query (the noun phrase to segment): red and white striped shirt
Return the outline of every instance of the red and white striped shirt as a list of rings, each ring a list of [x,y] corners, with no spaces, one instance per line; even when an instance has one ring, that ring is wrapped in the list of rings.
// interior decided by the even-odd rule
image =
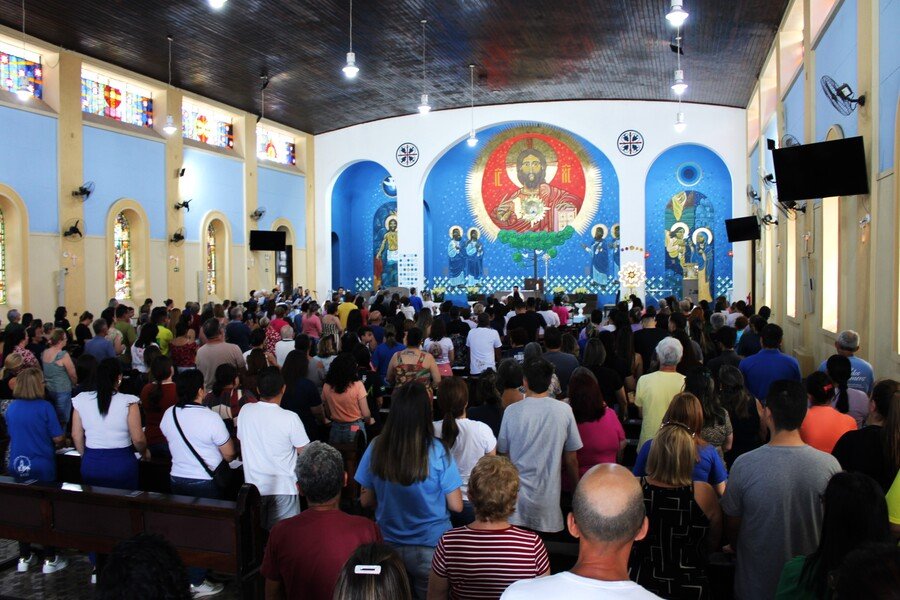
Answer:
[[[452,529],[443,535],[434,553],[432,569],[436,575],[449,580],[451,600],[497,600],[509,585],[519,580],[536,578],[548,571],[549,559],[545,546],[537,534],[514,526],[501,530],[486,530],[463,527]]]

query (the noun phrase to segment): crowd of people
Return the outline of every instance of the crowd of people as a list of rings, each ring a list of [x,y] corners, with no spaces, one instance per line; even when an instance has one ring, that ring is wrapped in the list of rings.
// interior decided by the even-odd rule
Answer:
[[[636,296],[576,323],[560,295],[549,301],[514,294],[461,308],[410,289],[408,294],[338,292],[321,303],[300,287],[290,292],[254,293],[247,302],[153,306],[149,299],[136,309],[113,299],[97,318],[85,311],[73,327],[61,306],[49,322],[10,309],[3,332],[2,423],[7,437],[6,472],[20,481],[55,482],[55,450],[71,446],[80,454],[82,481],[89,485],[137,490],[139,459],[170,464],[171,493],[200,498],[224,499],[235,475],[259,488],[262,526],[268,536],[261,572],[269,598],[463,599],[634,598],[711,599],[889,597],[900,588],[900,382],[879,378],[859,356],[859,334],[846,330],[837,336],[834,354],[804,377],[797,359],[782,351],[783,333],[766,306],[671,299],[646,308]],[[150,585],[172,586],[171,598],[215,596],[224,588],[205,570],[188,565],[183,574],[152,575],[184,567],[164,540],[147,535],[123,543],[99,564],[98,597]],[[68,566],[62,549],[21,545],[18,570],[54,573]],[[553,549],[567,543],[578,548],[577,562],[555,570]],[[723,589],[723,565],[733,565],[733,586]],[[359,450],[359,463],[348,471],[347,455]]]

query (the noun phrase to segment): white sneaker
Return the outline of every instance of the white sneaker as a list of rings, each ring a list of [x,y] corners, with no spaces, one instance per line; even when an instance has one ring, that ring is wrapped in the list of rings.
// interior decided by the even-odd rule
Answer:
[[[97,570],[95,566],[92,570],[91,576],[90,578],[90,582],[92,585],[96,585],[97,581]]]
[[[66,568],[68,564],[68,559],[58,555],[52,559],[47,559],[44,561],[42,570],[44,574],[51,574]]]
[[[37,563],[37,558],[33,552],[27,557],[20,557],[18,561],[17,568],[18,573],[24,573],[28,572],[29,568]]]
[[[224,589],[224,585],[222,584],[212,582],[208,580],[204,580],[200,585],[190,585],[193,598],[199,598],[211,596],[221,593]]]

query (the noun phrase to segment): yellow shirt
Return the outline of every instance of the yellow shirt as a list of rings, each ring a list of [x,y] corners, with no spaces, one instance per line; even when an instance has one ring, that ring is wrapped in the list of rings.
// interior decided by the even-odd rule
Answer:
[[[639,450],[647,440],[653,439],[658,431],[664,416],[674,396],[683,391],[684,385],[684,376],[676,372],[668,372],[659,371],[642,376],[638,381],[635,396],[635,403],[642,411],[642,426],[638,446]]]
[[[358,308],[354,303],[348,302],[342,302],[338,307],[337,312],[341,325],[342,329],[346,329],[348,317],[351,311]]]
[[[900,525],[900,474],[899,472],[886,496],[890,523],[896,525]]]
[[[157,342],[160,348],[160,352],[164,355],[168,355],[169,343],[174,337],[173,333],[167,328],[163,326],[158,326],[158,333]]]

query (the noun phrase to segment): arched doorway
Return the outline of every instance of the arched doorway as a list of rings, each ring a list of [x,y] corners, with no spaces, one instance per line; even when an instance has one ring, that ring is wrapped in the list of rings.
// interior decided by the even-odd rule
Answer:
[[[286,245],[284,251],[275,252],[275,268],[276,284],[282,291],[290,293],[294,289],[293,274],[293,241],[290,230],[286,226],[283,225],[276,227],[275,231],[285,233],[286,239]]]

